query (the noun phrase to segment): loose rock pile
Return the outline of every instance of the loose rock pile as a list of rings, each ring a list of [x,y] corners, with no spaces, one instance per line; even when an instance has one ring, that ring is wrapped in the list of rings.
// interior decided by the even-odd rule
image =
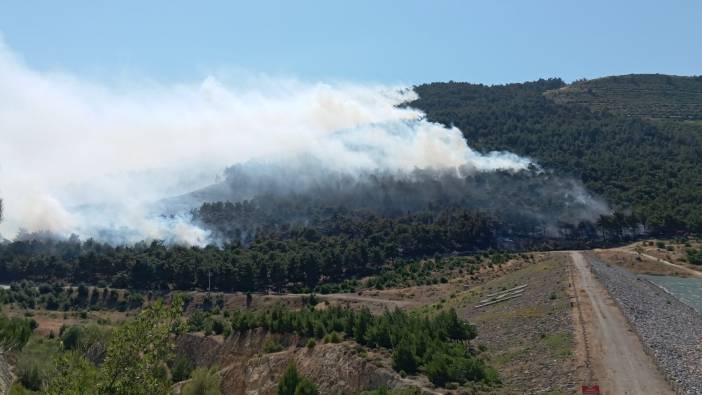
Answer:
[[[590,259],[593,272],[608,290],[610,294],[617,302],[650,353],[675,387],[678,392],[685,394],[702,394],[702,315],[655,285],[625,270],[605,264],[595,259]]]

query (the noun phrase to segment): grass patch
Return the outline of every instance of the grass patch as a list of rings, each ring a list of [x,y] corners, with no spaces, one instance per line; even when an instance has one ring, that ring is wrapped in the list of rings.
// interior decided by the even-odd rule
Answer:
[[[571,349],[572,341],[572,335],[567,332],[562,331],[551,334],[549,334],[543,337],[543,341],[546,345],[551,351],[553,355],[559,358],[566,358],[570,357],[572,353]]]

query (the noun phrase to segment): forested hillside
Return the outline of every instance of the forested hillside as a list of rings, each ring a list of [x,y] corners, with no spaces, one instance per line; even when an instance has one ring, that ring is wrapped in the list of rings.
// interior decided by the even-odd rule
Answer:
[[[622,86],[648,83],[651,78],[644,76],[596,80],[591,85],[594,92],[604,92],[602,86],[611,85],[607,99],[593,104],[595,111],[576,100],[551,100],[555,92],[566,92],[572,88],[559,79],[542,80],[520,84],[490,86],[451,82],[420,85],[415,88],[420,98],[408,105],[422,109],[430,120],[459,127],[471,146],[483,151],[506,150],[531,157],[544,167],[582,180],[588,188],[606,198],[622,213],[631,212],[651,233],[672,233],[682,231],[702,232],[702,124],[672,119],[650,119],[620,115],[621,109],[637,103],[635,96],[613,94],[622,91]],[[679,93],[668,102],[667,114],[683,114],[695,119],[699,114],[693,102],[683,100],[687,86],[678,86],[678,80],[671,78],[674,84],[668,89]],[[641,95],[640,107],[657,107]],[[698,78],[687,80],[690,86],[699,86]],[[583,81],[573,86],[590,86]],[[622,100],[621,107],[610,104]]]

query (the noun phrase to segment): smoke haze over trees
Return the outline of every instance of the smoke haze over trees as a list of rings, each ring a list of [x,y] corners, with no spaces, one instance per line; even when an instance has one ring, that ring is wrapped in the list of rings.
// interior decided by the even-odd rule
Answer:
[[[409,104],[426,112],[429,120],[459,127],[470,145],[480,150],[506,150],[532,158],[544,167],[582,181],[588,189],[605,198],[621,213],[632,216],[651,233],[702,232],[702,171],[702,125],[693,119],[699,118],[698,98],[702,93],[699,77],[684,77],[653,75],[631,75],[578,82],[568,87],[559,79],[542,80],[528,83],[488,86],[465,83],[432,83],[415,87],[420,99]]]

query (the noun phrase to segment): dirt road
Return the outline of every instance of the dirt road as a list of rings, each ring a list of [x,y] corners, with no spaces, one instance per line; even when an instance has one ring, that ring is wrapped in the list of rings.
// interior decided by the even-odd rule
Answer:
[[[366,296],[360,296],[356,294],[342,293],[338,293],[336,294],[329,294],[317,295],[318,298],[322,300],[330,300],[347,301],[358,302],[375,303],[384,305],[391,308],[403,308],[414,304],[411,300],[395,300]]]
[[[580,308],[575,316],[578,347],[577,356],[581,359],[580,364],[584,366],[581,373],[583,384],[599,384],[602,394],[671,394],[675,394],[650,357],[644,352],[644,348],[636,334],[632,332],[628,323],[616,304],[590,271],[586,256],[579,252],[572,252],[574,289],[577,295],[576,304]]]

